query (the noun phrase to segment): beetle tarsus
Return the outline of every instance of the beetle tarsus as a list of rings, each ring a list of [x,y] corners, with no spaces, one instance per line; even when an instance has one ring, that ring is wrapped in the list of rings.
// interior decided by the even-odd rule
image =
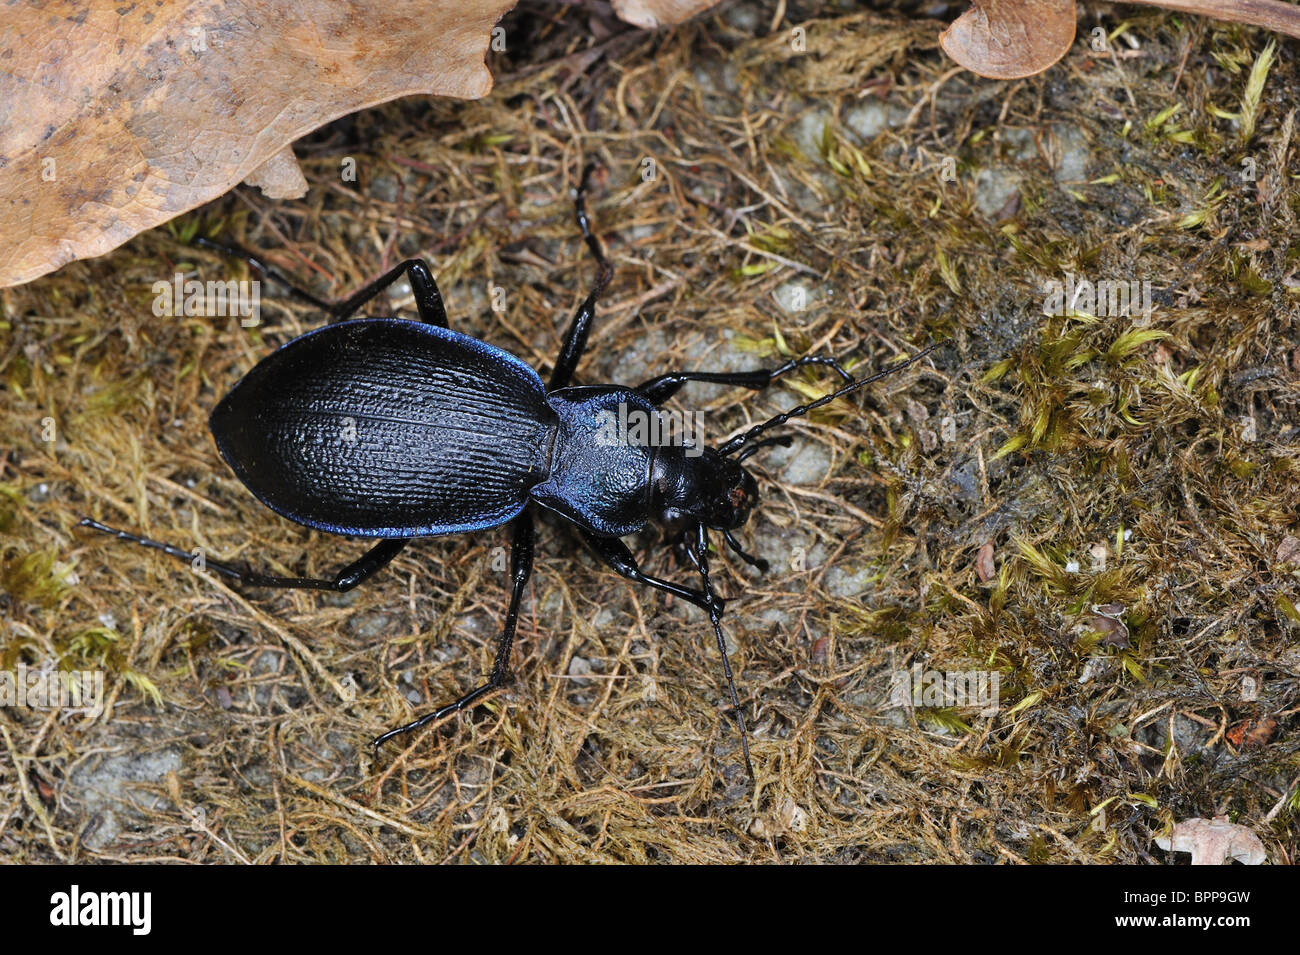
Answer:
[[[511,595],[503,631],[494,660],[492,672],[487,682],[449,704],[422,716],[411,722],[391,730],[374,739],[372,744],[376,751],[386,741],[421,728],[471,706],[483,696],[504,685],[512,646],[517,626],[519,608],[523,593],[530,578],[534,559],[534,528],[531,508],[527,508],[512,522]]]
[[[505,682],[497,683],[489,682],[471,691],[455,701],[422,716],[408,723],[390,730],[373,739],[372,746],[376,753],[383,744],[397,737],[424,727],[470,707],[486,694],[501,687]]]
[[[215,240],[200,236],[194,240],[195,245],[243,260],[254,270],[284,287],[294,296],[330,314],[329,324],[333,324],[350,318],[364,305],[393,284],[403,273],[407,274],[422,322],[446,328],[448,324],[442,297],[430,268],[422,258],[407,259],[341,302],[329,302],[306,291],[260,258],[256,254],[229,240]]]
[[[570,384],[577,365],[585,349],[597,301],[613,278],[613,267],[607,258],[599,240],[592,231],[586,207],[586,193],[595,164],[589,164],[583,174],[580,186],[574,191],[575,217],[584,239],[597,262],[599,271],[592,289],[575,314],[556,362],[548,386],[548,392],[566,387]]]
[[[723,530],[723,536],[728,546],[746,563],[757,568],[761,573],[767,573],[770,568],[769,562],[762,558],[757,558],[745,551],[730,530]]]
[[[240,585],[276,589],[309,589],[339,592],[345,592],[352,589],[384,567],[406,546],[408,538],[385,538],[380,540],[359,559],[348,565],[332,578],[284,577],[263,574],[207,558],[200,547],[188,552],[173,545],[141,536],[103,524],[90,518],[83,518],[78,524],[112,536],[116,539],[134,543],[157,550],[188,563],[197,571],[209,570],[233,580]]]
[[[403,273],[407,275],[415,298],[421,322],[444,328],[449,327],[442,297],[429,266],[423,259],[413,258],[405,260],[361,289],[345,300],[328,307],[332,316],[329,323],[334,324],[351,318],[364,305],[384,290],[392,286]]]

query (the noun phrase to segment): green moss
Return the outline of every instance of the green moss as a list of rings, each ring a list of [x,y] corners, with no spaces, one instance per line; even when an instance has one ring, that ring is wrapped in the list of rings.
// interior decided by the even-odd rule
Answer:
[[[47,608],[56,607],[68,591],[66,580],[71,571],[70,567],[63,562],[60,554],[52,551],[39,551],[24,553],[7,548],[0,562],[0,589],[11,600],[18,604],[32,603]]]

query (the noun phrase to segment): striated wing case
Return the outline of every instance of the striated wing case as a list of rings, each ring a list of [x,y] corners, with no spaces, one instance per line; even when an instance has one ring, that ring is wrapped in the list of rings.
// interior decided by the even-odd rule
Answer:
[[[294,521],[333,533],[372,537],[435,536],[485,528],[506,522],[521,511],[532,488],[545,479],[557,422],[537,373],[518,358],[483,342],[437,326],[399,319],[366,319],[325,326],[289,342],[255,366],[217,406],[209,422],[219,450],[241,481],[267,506]]]

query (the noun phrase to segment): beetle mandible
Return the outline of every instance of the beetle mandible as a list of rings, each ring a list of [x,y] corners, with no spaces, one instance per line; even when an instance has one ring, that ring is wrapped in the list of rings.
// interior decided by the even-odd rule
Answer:
[[[449,329],[441,295],[427,262],[417,258],[404,261],[342,302],[332,304],[307,293],[239,247],[200,239],[202,245],[245,258],[255,269],[331,315],[327,324],[293,339],[255,365],[214,408],[209,425],[220,453],[242,483],[271,510],[311,529],[378,540],[363,556],[330,578],[276,577],[208,559],[206,567],[245,586],[348,591],[388,564],[413,539],[511,526],[511,599],[488,681],[446,705],[375,738],[374,746],[462,710],[504,684],[523,591],[531,574],[534,552],[533,510],[540,506],[571,522],[594,553],[618,574],[685,600],[708,612],[722,660],[748,772],[753,777],[747,734],[721,627],[725,601],[716,594],[709,573],[709,531],[717,532],[740,559],[765,571],[767,563],[747,553],[732,533],[746,522],[759,499],[757,483],[742,463],[762,447],[790,444],[789,436],[760,439],[765,432],[918,362],[940,343],[885,371],[857,380],[831,358],[805,355],[774,368],[735,373],[682,371],[664,374],[631,388],[611,384],[574,386],[571,381],[588,339],[597,301],[613,277],[613,268],[592,230],[585,206],[590,166],[573,192],[577,225],[600,270],[594,285],[574,316],[548,382],[513,354]],[[791,371],[809,365],[825,365],[845,379],[841,388],[754,426],[714,448],[601,441],[602,418],[622,406],[649,415],[692,380],[759,390]],[[690,587],[645,574],[622,539],[654,520],[682,539],[701,586]],[[404,274],[411,284],[420,320],[351,317]],[[79,524],[190,561],[192,553],[85,518]]]

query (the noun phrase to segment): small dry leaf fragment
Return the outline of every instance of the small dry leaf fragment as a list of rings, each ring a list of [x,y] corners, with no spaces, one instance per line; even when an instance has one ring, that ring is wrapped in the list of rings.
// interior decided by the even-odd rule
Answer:
[[[1092,606],[1092,613],[1084,618],[1084,626],[1100,635],[1099,644],[1122,649],[1130,647],[1130,631],[1121,618],[1125,608],[1118,604],[1105,604]]]
[[[1168,837],[1157,836],[1155,841],[1159,847],[1167,851],[1192,853],[1192,865],[1219,865],[1229,861],[1237,861],[1247,865],[1260,865],[1266,860],[1264,845],[1253,832],[1246,827],[1228,822],[1227,816],[1217,816],[1212,820],[1193,818],[1177,823]]]
[[[829,639],[824,636],[817,639],[812,646],[811,655],[812,663],[820,665],[826,662],[829,643]]]
[[[34,770],[34,769],[29,771],[28,777],[30,782],[35,786],[38,797],[47,809],[53,809],[56,801],[55,796],[55,789],[47,782]]]
[[[1019,189],[1011,193],[999,208],[992,216],[993,222],[999,225],[1008,221],[1016,216],[1020,209],[1021,203],[1021,197]]]
[[[794,802],[792,798],[786,797],[778,809],[779,817],[786,830],[792,832],[802,832],[806,830],[808,818],[806,812]]]
[[[1236,724],[1226,732],[1226,738],[1238,749],[1258,748],[1266,744],[1271,738],[1277,726],[1277,719],[1270,717],[1266,717],[1256,720],[1244,720]]]
[[[642,676],[640,698],[647,702],[656,702],[659,697],[658,685],[653,676],[646,674]]]
[[[673,25],[681,23],[698,13],[715,5],[719,0],[612,0],[613,10],[620,19],[635,26],[650,30],[667,25]]]
[[[1106,656],[1091,657],[1087,660],[1077,683],[1084,684],[1106,675],[1115,668],[1115,663],[1113,658]]]
[[[246,185],[258,188],[270,199],[296,199],[305,196],[308,188],[306,179],[296,160],[291,146],[286,146],[247,176],[244,181]]]
[[[165,782],[167,791],[172,803],[178,807],[181,805],[181,786],[179,777],[175,770],[170,770],[166,773]]]
[[[973,0],[974,6],[959,17],[940,37],[940,43],[945,53],[960,65],[982,76],[998,79],[1019,79],[1044,71],[1063,57],[1073,42],[1076,29],[1075,0]]]
[[[1244,415],[1239,418],[1241,429],[1241,440],[1246,443],[1253,443],[1258,439],[1257,419],[1252,415]]]
[[[1276,552],[1275,559],[1278,564],[1300,563],[1300,538],[1288,534],[1281,541]]]
[[[1089,552],[1092,559],[1091,568],[1093,572],[1105,571],[1110,554],[1108,547],[1105,544],[1099,543],[1092,546]]]
[[[1247,675],[1242,678],[1241,689],[1241,698],[1243,702],[1253,702],[1258,699],[1259,689],[1259,682],[1255,676]]]
[[[782,798],[771,812],[759,814],[754,820],[750,827],[751,834],[759,838],[776,838],[788,832],[798,833],[806,830],[808,821],[807,813],[789,796]]]
[[[976,572],[982,582],[988,582],[994,579],[997,573],[994,561],[994,546],[992,541],[987,541],[980,548],[977,554],[975,565]]]
[[[1076,28],[1076,0],[972,0],[974,7],[962,15],[939,38],[945,53],[962,66],[982,76],[998,79],[1018,79],[1041,72],[1054,64],[1066,53],[1073,42]],[[1300,12],[1294,3],[1274,0],[1134,0],[1141,4],[1192,13],[1227,21],[1257,25],[1286,35],[1300,37]]]

